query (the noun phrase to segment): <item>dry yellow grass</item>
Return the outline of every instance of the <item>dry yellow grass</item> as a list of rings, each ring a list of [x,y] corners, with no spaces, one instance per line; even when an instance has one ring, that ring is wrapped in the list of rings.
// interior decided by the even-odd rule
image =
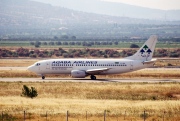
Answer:
[[[89,83],[73,82],[75,83],[69,82],[60,82],[32,83],[13,82],[11,83],[5,82],[1,82],[0,85],[0,96],[19,96],[21,93],[23,85],[25,85],[32,86],[37,88],[39,94],[38,98],[48,98],[46,97],[65,99],[104,99],[125,100],[175,100],[179,99],[180,91],[180,87],[179,83],[157,83],[153,84],[143,83],[107,83],[109,82],[103,83]]]
[[[23,117],[23,111],[25,110],[33,115],[30,116],[35,120],[39,120],[41,121],[46,120],[44,116],[47,110],[49,119],[56,121],[57,120],[65,120],[66,116],[65,117],[67,109],[70,114],[70,120],[74,121],[78,119],[85,120],[86,110],[88,113],[89,119],[97,121],[103,120],[103,111],[107,109],[107,118],[112,121],[117,121],[118,116],[119,120],[124,118],[125,110],[126,112],[126,120],[142,120],[142,117],[139,116],[143,114],[144,109],[149,115],[149,120],[155,119],[157,120],[161,120],[165,110],[166,111],[165,116],[167,120],[180,120],[180,103],[179,99],[180,91],[180,83],[160,83],[155,84],[133,83],[128,84],[126,83],[79,83],[81,82],[73,83],[69,82],[35,83],[27,83],[15,82],[11,83],[1,82],[0,85],[0,111],[6,112],[15,116]],[[37,98],[33,99],[26,98],[20,96],[22,87],[24,85],[36,87],[39,94]]]
[[[167,59],[169,58],[163,59],[164,58],[160,59],[162,58],[158,59],[158,61],[156,61],[155,66],[161,67],[170,66],[168,65],[176,66],[180,66],[180,58],[176,58],[172,59],[171,58]]]
[[[33,64],[38,61],[40,60],[37,59],[0,59],[0,67],[27,67]]]
[[[144,113],[143,112],[145,109],[147,113],[150,114],[149,118],[155,117],[153,118],[157,119],[163,116],[164,111],[166,111],[166,119],[170,118],[171,119],[179,117],[180,113],[180,101],[139,101],[107,100],[92,100],[70,99],[66,99],[46,98],[28,99],[20,97],[4,97],[0,99],[1,104],[0,106],[3,110],[5,112],[9,112],[14,115],[14,113],[17,115],[21,115],[22,118],[23,116],[23,111],[26,110],[28,114],[29,113],[34,114],[45,115],[47,111],[49,116],[50,117],[59,119],[60,118],[65,118],[66,111],[68,110],[70,115],[70,118],[75,118],[77,121],[77,118],[85,118],[86,110],[89,115],[89,117],[91,116],[96,119],[101,117],[101,121],[103,118],[103,111],[107,109],[107,118],[108,116],[111,121],[114,117],[117,121],[117,117],[123,118],[126,110],[126,117],[129,118],[141,119],[140,115]]]

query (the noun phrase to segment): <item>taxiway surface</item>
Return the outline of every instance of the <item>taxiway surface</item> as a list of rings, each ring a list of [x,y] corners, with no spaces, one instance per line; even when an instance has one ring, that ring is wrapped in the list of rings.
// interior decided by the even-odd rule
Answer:
[[[103,79],[91,80],[89,77],[85,78],[52,78],[48,77],[44,80],[41,79],[41,77],[37,78],[4,78],[0,77],[0,82],[128,82],[126,83],[131,82],[142,82],[151,83],[168,82],[180,82],[180,79],[153,79],[143,78],[137,79],[139,78],[134,78],[126,79],[128,78],[122,79],[124,78],[116,79],[110,79],[112,78],[107,79]],[[27,67],[0,67],[0,71],[3,70],[22,70],[27,71]],[[160,70],[158,71],[165,70],[173,70],[180,71],[180,68],[147,68],[143,70]]]

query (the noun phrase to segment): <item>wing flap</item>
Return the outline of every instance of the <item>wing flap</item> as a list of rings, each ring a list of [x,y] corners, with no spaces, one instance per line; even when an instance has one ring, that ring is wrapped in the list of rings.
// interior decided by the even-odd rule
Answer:
[[[86,70],[86,73],[91,75],[92,73],[94,75],[99,74],[105,71],[107,71],[111,68],[100,68],[98,69],[92,69]]]

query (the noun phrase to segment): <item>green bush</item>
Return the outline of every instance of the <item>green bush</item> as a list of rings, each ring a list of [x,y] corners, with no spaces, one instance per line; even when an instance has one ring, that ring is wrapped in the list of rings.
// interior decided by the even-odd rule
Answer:
[[[35,42],[35,46],[36,48],[40,47],[41,43],[42,42],[37,41]]]
[[[131,44],[130,47],[131,48],[139,48],[139,46],[135,44]]]
[[[30,88],[25,85],[23,85],[22,92],[22,96],[33,98],[38,96],[37,90],[33,87]]]

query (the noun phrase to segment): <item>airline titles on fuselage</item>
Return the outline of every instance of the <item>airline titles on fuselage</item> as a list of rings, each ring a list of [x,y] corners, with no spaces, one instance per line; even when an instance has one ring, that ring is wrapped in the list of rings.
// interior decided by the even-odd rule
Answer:
[[[54,61],[53,60],[52,65],[57,64],[97,64],[97,61],[73,61],[75,62],[69,61]]]
[[[67,66],[73,66],[75,63],[76,66],[80,65],[84,66],[82,65],[87,66],[91,66],[89,65],[94,66],[99,66],[97,65],[102,66],[127,66],[127,64],[123,62],[113,62],[104,64],[100,64],[100,62],[98,65],[98,61],[53,61],[52,63],[52,67],[55,66],[64,66],[62,65]]]

